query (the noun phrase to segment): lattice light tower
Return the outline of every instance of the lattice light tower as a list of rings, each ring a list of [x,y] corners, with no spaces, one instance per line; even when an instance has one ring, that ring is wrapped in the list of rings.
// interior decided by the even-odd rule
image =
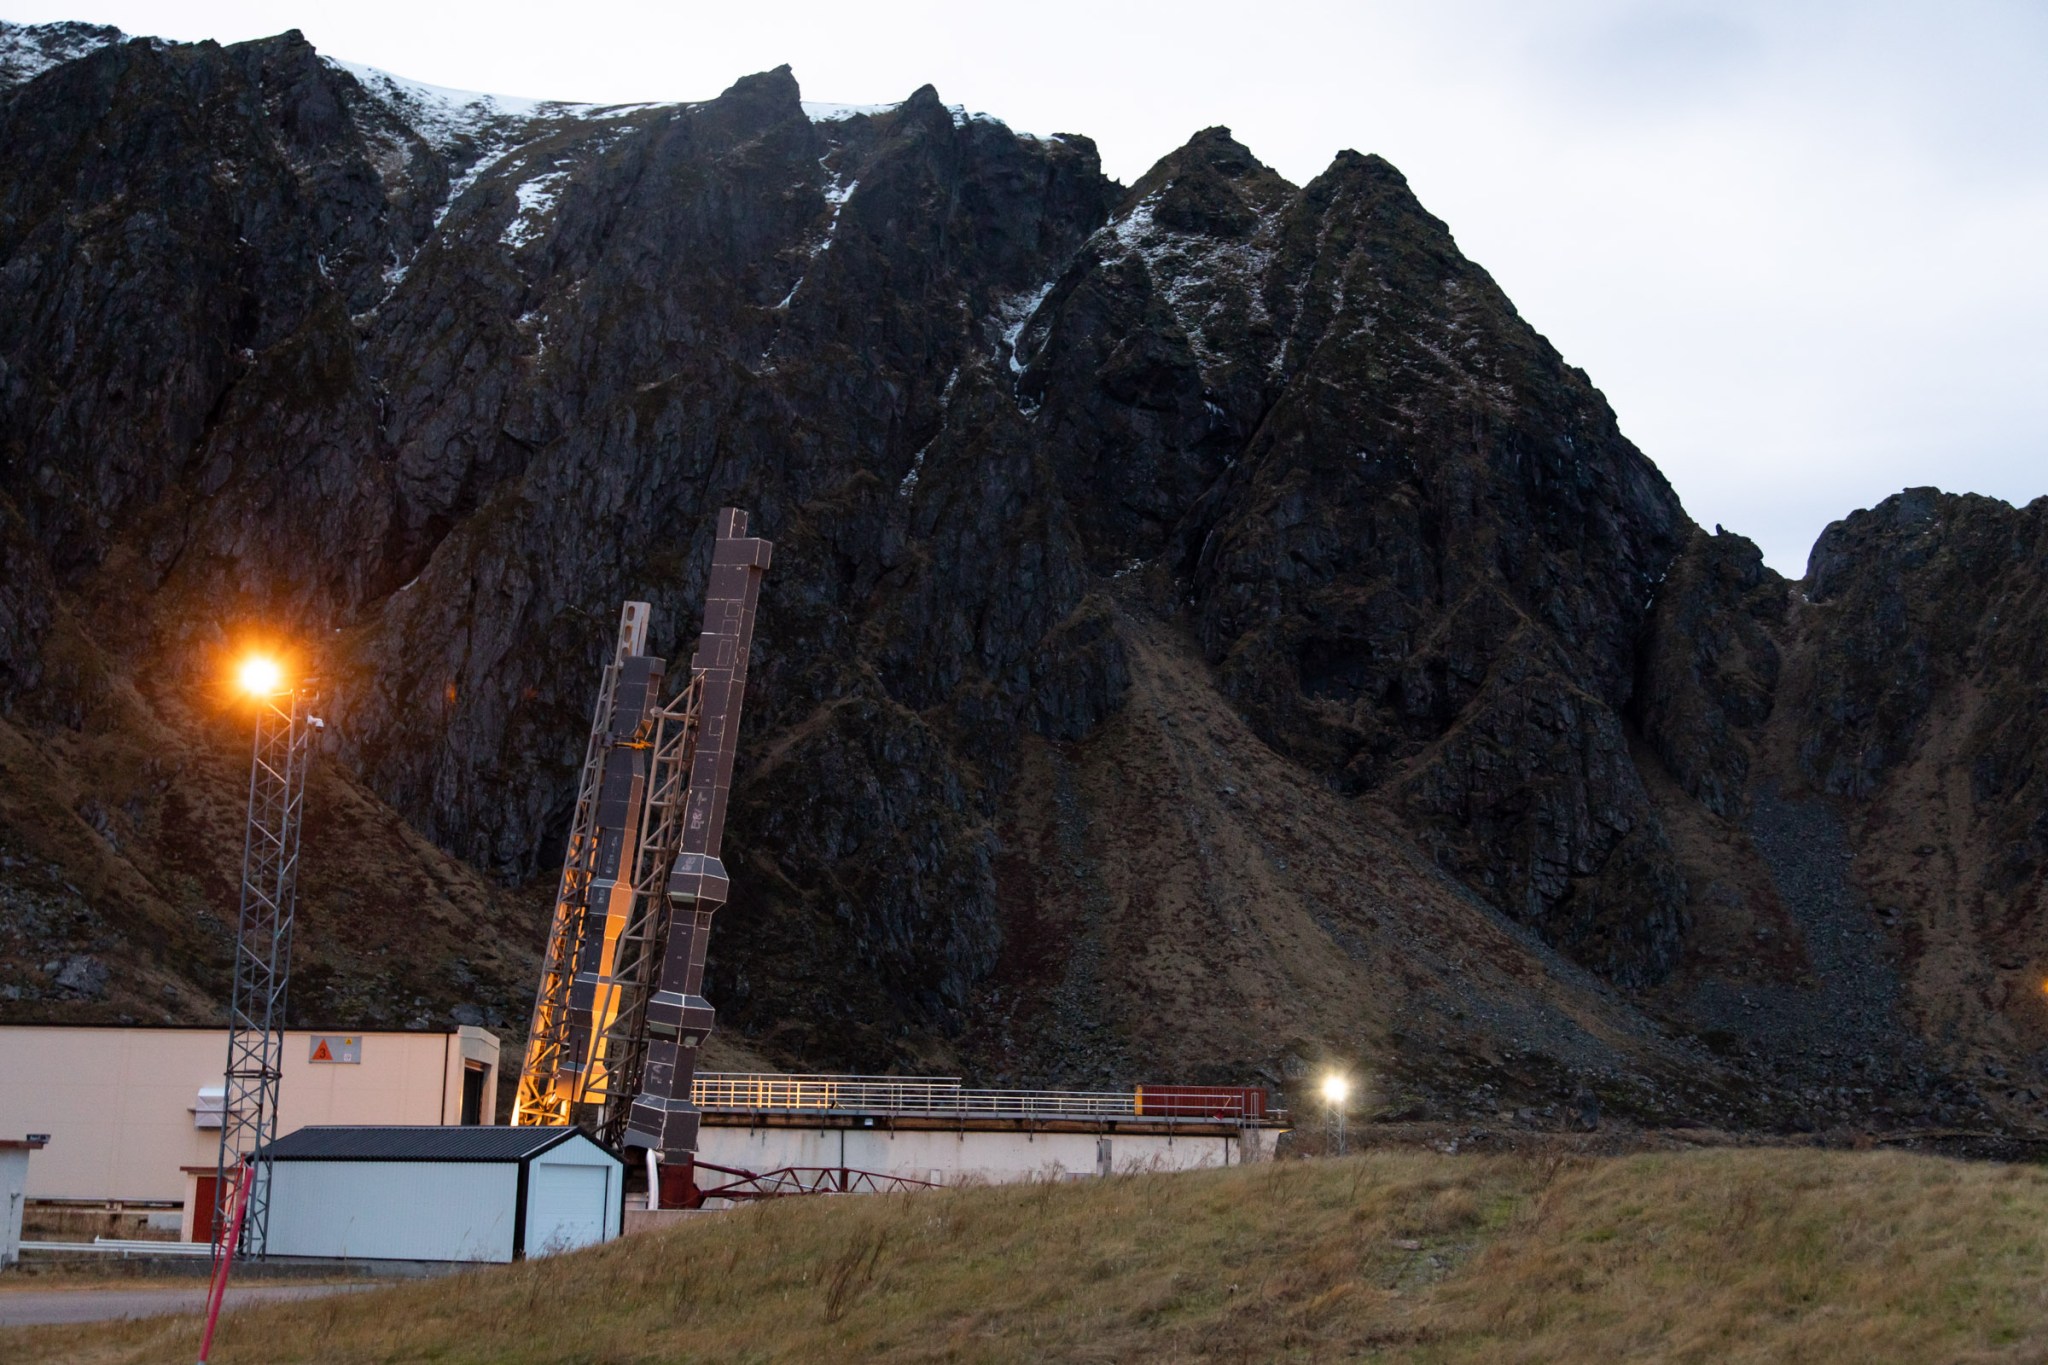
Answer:
[[[302,806],[311,735],[325,723],[309,709],[317,694],[313,680],[287,681],[275,661],[255,657],[242,663],[237,682],[254,705],[255,718],[236,949],[213,1212],[213,1256],[262,1256],[266,1248],[269,1170],[262,1153],[275,1138],[287,991],[299,865]],[[235,1185],[240,1180],[252,1181],[238,1247],[229,1245]]]

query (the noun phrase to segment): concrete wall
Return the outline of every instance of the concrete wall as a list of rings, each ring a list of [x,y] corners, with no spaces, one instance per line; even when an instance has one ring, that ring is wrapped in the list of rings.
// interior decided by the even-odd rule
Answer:
[[[1098,1175],[1104,1153],[1097,1134],[855,1129],[742,1128],[706,1125],[700,1132],[699,1160],[760,1173],[783,1167],[844,1167],[946,1184],[1008,1182]],[[1108,1166],[1114,1172],[1189,1170],[1269,1158],[1277,1132],[1247,1129],[1247,1138],[1116,1134],[1108,1137]],[[698,1183],[710,1185],[716,1177],[707,1173]]]
[[[267,1249],[270,1255],[339,1258],[507,1262],[513,1258],[518,1166],[510,1162],[494,1163],[296,1160],[273,1162]]]
[[[0,1026],[0,1133],[49,1133],[50,1141],[31,1166],[27,1198],[180,1202],[185,1196],[184,1166],[212,1165],[218,1150],[218,1128],[195,1128],[193,1111],[201,1088],[221,1086],[227,1046],[226,1031],[205,1029]],[[285,1034],[278,1133],[313,1124],[453,1124],[459,1120],[465,1061],[484,1062],[486,1093],[495,1102],[498,1040],[485,1030],[465,1027],[454,1033],[384,1032],[361,1034],[361,1064],[312,1063],[311,1032],[295,1030]]]

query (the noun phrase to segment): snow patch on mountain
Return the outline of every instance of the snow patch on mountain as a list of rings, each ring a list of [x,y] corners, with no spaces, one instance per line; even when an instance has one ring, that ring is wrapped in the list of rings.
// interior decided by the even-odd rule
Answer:
[[[370,97],[437,151],[465,169],[450,190],[443,214],[483,171],[523,145],[574,122],[616,125],[598,129],[600,152],[631,129],[622,121],[645,110],[684,107],[654,103],[599,105],[516,97],[455,89],[414,81],[373,67],[332,58],[322,58],[330,67],[350,74]]]
[[[516,187],[517,209],[500,237],[504,244],[516,251],[522,248],[542,234],[569,175],[567,170],[555,170],[523,182]]]
[[[23,84],[52,68],[87,55],[100,48],[124,41],[126,36],[117,28],[73,22],[59,22],[37,25],[23,25],[0,20],[0,91]]]
[[[813,123],[822,123],[846,121],[856,117],[870,117],[892,112],[901,106],[897,103],[879,104],[847,104],[806,101],[801,103],[802,110]]]
[[[1280,214],[1277,209],[1259,213],[1257,226],[1246,240],[1233,240],[1164,227],[1157,223],[1154,213],[1159,191],[1140,201],[1124,216],[1099,229],[1094,240],[1104,259],[1135,259],[1143,265],[1172,310],[1198,358],[1207,363],[1221,363],[1224,350],[1207,336],[1215,320],[1241,298],[1252,322],[1269,320],[1262,284],[1276,253]]]
[[[835,175],[833,182],[824,190],[824,197],[832,209],[831,222],[828,226],[827,240],[824,245],[829,247],[831,234],[835,229],[840,210],[858,186],[858,179],[843,181]]]
[[[448,217],[474,185],[539,140],[569,130],[589,133],[581,148],[586,155],[601,155],[644,124],[639,117],[647,111],[689,107],[659,103],[597,105],[468,91],[413,80],[363,64],[323,56],[328,68],[349,75],[376,106],[444,158],[452,177],[435,215],[430,235],[438,235]],[[550,168],[515,187],[518,206],[499,236],[504,245],[516,251],[541,236],[569,171]],[[395,259],[384,269],[385,300],[404,282],[412,261]],[[406,146],[390,147],[379,170],[408,171],[412,154]],[[381,144],[388,136],[373,131],[370,136]]]
[[[963,105],[951,105],[947,107],[956,128],[963,128],[975,123],[1001,128],[1019,138],[1031,141],[1043,142],[1052,140],[1034,134],[1013,129],[1002,119],[982,111],[969,112]]]
[[[481,141],[491,128],[511,121],[531,119],[542,109],[543,101],[460,90],[413,81],[373,67],[329,57],[322,59],[331,67],[349,73],[368,92],[438,151],[450,153],[461,138]]]
[[[871,104],[851,104],[805,101],[800,106],[812,123],[840,122],[859,117],[873,117],[893,112],[901,107],[901,103]],[[972,123],[981,123],[1004,128],[1019,137],[1035,141],[1050,141],[1037,135],[1014,131],[1002,120],[985,112],[971,112],[963,105],[947,105],[947,109],[955,128],[963,128]]]
[[[831,211],[822,236],[812,242],[808,250],[807,261],[813,262],[833,244],[842,209],[860,184],[857,178],[845,178],[842,173],[828,171],[830,178],[822,194]],[[807,277],[807,270],[794,283],[787,294],[776,306],[777,311],[788,308]],[[821,167],[829,155],[820,159]]]
[[[913,496],[920,477],[925,457],[930,447],[929,443],[924,447],[915,452],[911,466],[899,484],[898,493],[899,498],[908,499]]]
[[[998,358],[1006,360],[1012,374],[1020,374],[1025,367],[1018,353],[1020,339],[1057,282],[1049,280],[1037,288],[1004,297],[997,301],[996,320],[1002,331],[1002,347]]]

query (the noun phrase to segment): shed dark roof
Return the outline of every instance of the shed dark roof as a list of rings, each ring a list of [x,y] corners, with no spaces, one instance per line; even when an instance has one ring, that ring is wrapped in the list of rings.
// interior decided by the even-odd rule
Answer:
[[[575,1127],[446,1126],[308,1126],[284,1136],[271,1145],[268,1155],[277,1160],[322,1160],[486,1162],[520,1162],[570,1140],[589,1136]]]

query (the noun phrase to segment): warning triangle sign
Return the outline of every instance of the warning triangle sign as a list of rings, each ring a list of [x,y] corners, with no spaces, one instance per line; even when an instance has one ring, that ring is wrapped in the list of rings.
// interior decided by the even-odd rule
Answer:
[[[318,1044],[310,1060],[317,1062],[331,1062],[333,1058],[327,1043],[323,1038]]]

